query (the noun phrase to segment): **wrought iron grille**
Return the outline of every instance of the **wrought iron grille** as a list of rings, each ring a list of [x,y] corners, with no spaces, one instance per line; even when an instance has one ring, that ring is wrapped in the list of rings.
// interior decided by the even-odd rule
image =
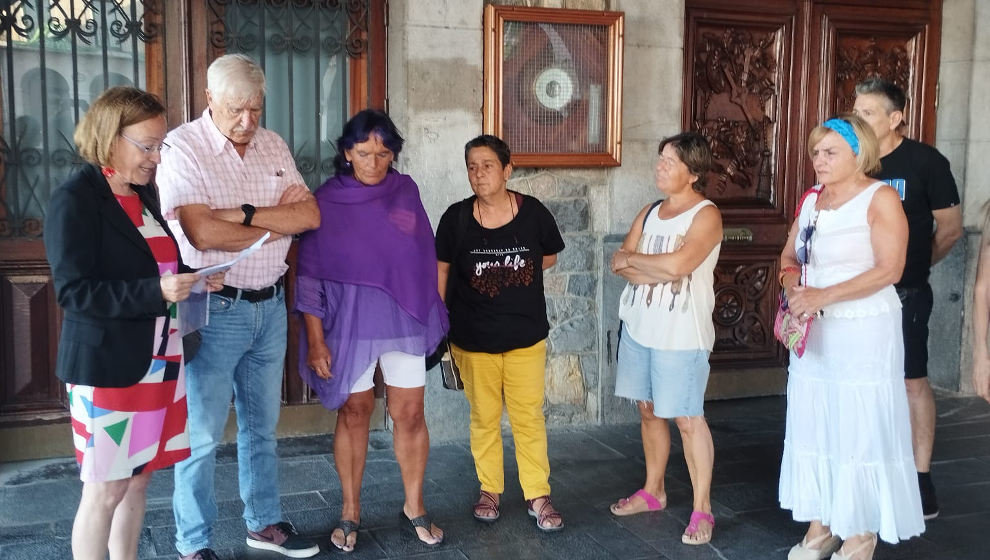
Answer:
[[[111,85],[129,85],[147,89],[146,48],[160,48],[165,35],[165,17],[162,0],[0,0],[0,239],[40,237],[50,192],[66,179],[79,162],[72,139],[75,126],[94,98]],[[208,21],[207,53],[194,49],[191,55],[212,57],[227,52],[242,52],[256,58],[265,69],[268,82],[265,125],[285,138],[309,187],[316,188],[332,171],[334,142],[348,116],[351,61],[367,51],[369,0],[207,0]]]
[[[258,60],[265,70],[267,89],[263,126],[277,132],[285,139],[294,155],[297,167],[311,189],[322,183],[333,171],[332,161],[336,153],[335,142],[349,113],[348,85],[351,59],[367,51],[368,0],[208,0],[210,14],[209,43],[215,51],[244,53]]]
[[[64,181],[78,161],[72,139],[75,125],[92,100],[108,87],[115,85],[145,86],[145,45],[159,38],[162,28],[144,19],[147,13],[158,13],[158,0],[17,0],[0,3],[0,73],[3,77],[0,104],[3,126],[0,144],[0,238],[37,237],[41,235],[44,212],[51,190]]]

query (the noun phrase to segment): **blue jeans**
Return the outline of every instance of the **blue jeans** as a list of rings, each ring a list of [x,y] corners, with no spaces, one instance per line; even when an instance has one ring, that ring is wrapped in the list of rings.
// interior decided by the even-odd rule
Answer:
[[[186,378],[191,456],[175,466],[173,506],[176,523],[176,547],[183,556],[209,546],[217,509],[214,487],[216,446],[222,439],[232,395],[237,415],[237,446],[240,496],[245,505],[243,517],[249,530],[257,531],[282,520],[278,486],[275,430],[279,415],[287,332],[286,309],[283,290],[274,297],[257,303],[211,294],[209,324],[201,330],[202,344],[194,359],[186,366]]]

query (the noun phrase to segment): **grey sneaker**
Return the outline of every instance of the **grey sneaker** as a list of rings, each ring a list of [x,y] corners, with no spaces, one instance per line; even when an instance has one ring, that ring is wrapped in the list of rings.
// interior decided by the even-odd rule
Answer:
[[[306,558],[311,557],[319,553],[319,546],[299,536],[291,523],[283,521],[265,528],[258,532],[249,531],[245,543],[252,548],[274,551],[291,558]]]
[[[180,557],[180,560],[220,560],[220,558],[212,549],[207,548],[201,549],[191,554]]]

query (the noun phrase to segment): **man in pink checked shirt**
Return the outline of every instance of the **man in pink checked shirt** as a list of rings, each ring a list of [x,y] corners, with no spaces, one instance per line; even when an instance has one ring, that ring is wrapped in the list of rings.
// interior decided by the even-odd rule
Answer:
[[[191,457],[176,465],[173,506],[176,522],[176,546],[183,560],[213,560],[220,557],[211,549],[212,527],[217,518],[214,481],[216,445],[221,441],[230,403],[234,399],[238,425],[237,440],[239,480],[248,547],[275,551],[292,558],[311,557],[319,552],[318,546],[304,539],[282,517],[278,486],[275,428],[278,421],[287,330],[283,280],[292,235],[318,227],[321,219],[315,199],[303,182],[286,143],[277,134],[259,126],[265,96],[265,79],[262,69],[248,56],[233,54],[220,57],[208,68],[206,93],[209,106],[200,118],[174,129],[166,139],[171,148],[163,155],[157,178],[161,193],[163,213],[176,237],[185,263],[197,268],[226,262],[268,232],[272,236],[260,249],[228,270],[223,289],[210,295],[210,323],[201,330],[203,344],[186,367]]]

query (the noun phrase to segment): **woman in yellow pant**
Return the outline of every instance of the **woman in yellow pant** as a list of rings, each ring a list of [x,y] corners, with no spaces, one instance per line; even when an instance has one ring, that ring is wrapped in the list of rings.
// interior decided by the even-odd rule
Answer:
[[[452,357],[460,369],[471,411],[471,447],[481,488],[480,498],[474,507],[474,518],[489,523],[499,519],[500,496],[504,490],[501,420],[503,406],[507,409],[515,443],[520,482],[530,515],[536,518],[537,527],[545,532],[563,529],[563,520],[551,503],[545,422],[543,413],[546,340],[549,330],[543,286],[543,270],[553,265],[564,244],[553,216],[537,199],[507,190],[506,183],[512,172],[509,147],[497,137],[483,134],[464,146],[468,177],[475,195],[449,207],[438,225],[436,237],[440,293],[444,296],[449,312]]]

